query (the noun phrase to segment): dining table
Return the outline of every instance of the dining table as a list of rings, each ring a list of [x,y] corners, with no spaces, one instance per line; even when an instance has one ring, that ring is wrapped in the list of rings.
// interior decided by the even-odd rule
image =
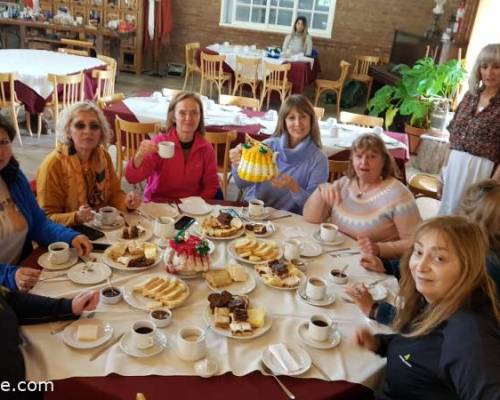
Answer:
[[[235,262],[245,266],[248,277],[255,285],[247,288],[250,303],[264,308],[267,330],[243,340],[229,334],[222,334],[209,322],[207,296],[213,292],[201,274],[183,279],[191,293],[185,302],[173,310],[173,323],[160,330],[162,348],[155,355],[140,357],[127,350],[124,340],[134,321],[148,319],[148,312],[140,308],[130,296],[116,304],[106,304],[100,301],[93,315],[84,315],[67,327],[68,322],[53,322],[22,327],[23,344],[21,348],[25,359],[27,380],[54,382],[54,390],[44,394],[46,399],[133,399],[137,392],[143,392],[148,400],[177,396],[188,398],[220,399],[225,398],[254,399],[258,397],[267,399],[286,398],[274,379],[263,372],[261,359],[271,344],[283,344],[288,348],[307,353],[311,360],[297,376],[280,375],[280,379],[297,398],[318,399],[369,399],[382,378],[386,360],[353,344],[351,339],[357,327],[366,327],[374,332],[390,333],[390,329],[366,318],[344,293],[345,286],[332,283],[330,270],[345,268],[350,284],[364,283],[377,288],[377,295],[394,303],[399,284],[394,277],[366,270],[359,265],[360,253],[355,240],[338,232],[336,243],[322,243],[319,233],[319,225],[308,223],[299,215],[266,207],[263,217],[273,225],[270,236],[262,240],[270,241],[281,249],[284,240],[294,238],[302,242],[301,255],[304,265],[301,286],[308,277],[319,277],[328,283],[328,301],[319,306],[307,300],[299,289],[280,290],[265,283],[251,266],[234,252],[233,240],[210,238],[214,245],[210,269],[220,269]],[[187,206],[189,198],[179,204],[144,203],[137,212],[126,213],[122,216],[129,225],[139,224],[146,233],[144,239],[155,242],[152,225],[161,215],[179,219],[179,212],[192,216],[197,221],[188,229],[190,234],[201,235],[201,222],[209,215],[217,216],[221,211],[233,213],[248,222],[248,208],[234,202],[212,201],[200,210]],[[193,363],[179,359],[177,336],[179,330],[189,324],[204,329],[208,350],[207,358],[217,365],[215,376],[204,378],[198,376]],[[32,290],[33,294],[57,297],[72,297],[83,290],[99,290],[109,285],[105,281],[91,285],[72,282],[65,270],[43,270],[40,279]],[[115,268],[102,253],[91,253],[97,260],[112,265],[110,283],[127,294],[135,284],[153,275],[168,276],[162,249],[156,263],[146,270]],[[112,328],[112,339],[101,347],[86,349],[74,343],[71,325],[82,323],[90,317]],[[334,321],[332,334],[339,338],[325,346],[311,343],[304,332],[312,316],[318,314]],[[40,246],[21,265],[38,267],[41,259],[46,256],[46,249]],[[96,242],[113,243],[120,241],[121,228],[104,231],[105,236]],[[101,355],[91,362],[90,357],[100,349]]]

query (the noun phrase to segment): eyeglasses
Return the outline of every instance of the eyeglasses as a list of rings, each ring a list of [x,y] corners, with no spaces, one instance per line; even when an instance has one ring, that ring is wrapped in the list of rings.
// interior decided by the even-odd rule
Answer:
[[[9,139],[3,139],[1,140],[0,141],[0,146],[6,146],[12,143],[11,142]]]
[[[86,128],[87,126],[88,125],[82,122],[77,122],[73,124],[73,127],[79,130],[82,130]],[[90,130],[94,131],[102,129],[101,128],[101,126],[97,123],[90,123],[88,126]]]

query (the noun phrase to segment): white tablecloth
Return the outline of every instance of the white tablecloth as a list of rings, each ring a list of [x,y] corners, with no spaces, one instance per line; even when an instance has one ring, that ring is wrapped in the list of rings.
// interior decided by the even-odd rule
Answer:
[[[0,73],[6,73],[15,72],[17,76],[16,79],[28,86],[45,99],[52,93],[53,87],[47,78],[48,73],[64,75],[70,74],[104,65],[104,62],[96,58],[78,56],[43,50],[15,49],[2,49],[0,52]]]
[[[338,295],[334,304],[327,307],[316,307],[300,302],[293,291],[282,291],[265,286],[249,266],[248,272],[255,275],[258,287],[249,294],[250,300],[266,306],[267,318],[273,318],[272,329],[262,336],[251,340],[238,340],[222,337],[209,330],[207,336],[210,357],[216,360],[219,366],[218,375],[230,371],[239,376],[258,370],[260,357],[264,349],[272,343],[300,343],[296,328],[313,314],[324,313],[338,321],[338,327],[343,337],[340,346],[329,350],[321,350],[305,347],[315,362],[325,370],[333,380],[346,380],[363,384],[373,388],[378,384],[385,361],[372,353],[351,344],[351,338],[356,327],[366,325],[377,331],[388,329],[367,320],[355,305],[345,302]],[[90,363],[89,358],[96,350],[75,350],[63,344],[62,333],[51,335],[49,330],[60,322],[23,327],[22,332],[27,344],[23,348],[26,361],[27,380],[46,380],[61,379],[78,376],[103,376],[113,373],[129,376],[160,375],[195,375],[193,363],[181,361],[176,354],[174,335],[182,326],[193,324],[204,328],[206,324],[201,313],[208,306],[207,297],[210,292],[203,279],[186,280],[192,292],[186,304],[173,311],[173,323],[163,330],[169,339],[168,348],[160,354],[149,358],[138,359],[127,356],[117,344],[96,360]],[[347,272],[353,281],[371,282],[385,276],[367,271],[360,267],[358,255],[335,258],[325,254],[309,259],[306,274],[327,278],[330,268],[349,265]],[[134,321],[147,318],[147,314],[134,309],[123,301],[116,305],[99,304],[95,317],[112,323],[116,335],[128,330]],[[300,215],[275,221],[280,229],[270,237],[280,243],[283,238],[296,236],[304,240],[311,240],[311,235],[319,226],[304,222]],[[82,290],[80,286],[67,282],[38,283],[32,293],[56,296],[71,296]],[[128,279],[153,272],[150,270],[138,273],[113,271],[112,282],[120,287]],[[218,241],[213,263],[217,268],[225,264],[225,241]],[[397,282],[392,276],[383,283],[393,293],[397,291]],[[313,367],[301,377],[324,379]],[[356,248],[355,241],[348,239],[340,247]],[[337,295],[343,290],[343,286],[334,286]],[[137,216],[130,215],[126,218],[133,221]],[[194,224],[191,229],[198,229],[200,225]],[[158,266],[155,270],[162,271],[164,266]]]

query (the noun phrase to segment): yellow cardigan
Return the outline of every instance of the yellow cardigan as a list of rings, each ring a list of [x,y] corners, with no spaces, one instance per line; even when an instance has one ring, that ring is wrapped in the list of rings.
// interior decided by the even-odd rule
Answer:
[[[54,149],[43,161],[38,171],[36,184],[37,190],[37,199],[39,204],[44,210],[48,217],[55,222],[68,226],[76,224],[76,215],[77,211],[81,205],[77,199],[76,180],[73,180],[65,178],[62,165],[61,155],[58,149]],[[105,150],[106,164],[106,170],[109,171],[109,194],[105,205],[113,206],[122,211],[126,211],[126,195],[121,189],[120,184],[109,155]]]

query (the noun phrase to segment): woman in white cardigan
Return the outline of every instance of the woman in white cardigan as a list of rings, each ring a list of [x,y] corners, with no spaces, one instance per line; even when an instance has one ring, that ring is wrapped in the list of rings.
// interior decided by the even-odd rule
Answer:
[[[308,34],[307,25],[307,21],[305,17],[299,16],[295,21],[292,33],[288,34],[285,38],[283,45],[283,54],[289,53],[291,55],[302,53],[309,56],[312,52],[312,39],[310,34]]]

